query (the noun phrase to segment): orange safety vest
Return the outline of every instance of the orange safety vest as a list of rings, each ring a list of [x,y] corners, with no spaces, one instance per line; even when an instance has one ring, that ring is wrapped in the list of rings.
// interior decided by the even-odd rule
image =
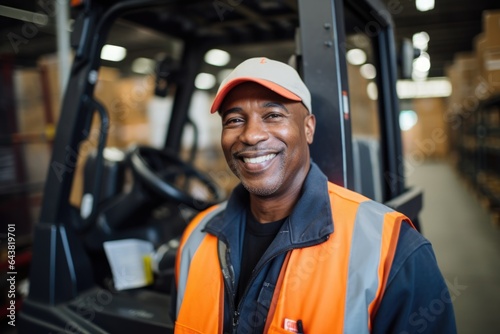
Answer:
[[[302,320],[304,332],[317,334],[326,333],[369,333],[374,316],[382,299],[396,249],[401,223],[404,219],[412,225],[407,217],[363,196],[329,182],[328,187],[335,230],[328,240],[316,246],[294,249],[287,254],[273,296],[265,327],[265,333],[292,333],[297,320]],[[199,215],[188,227],[182,239],[176,266],[176,281],[178,289],[177,319],[174,333],[222,333],[224,313],[224,284],[218,254],[218,240],[214,235],[201,232],[203,226],[224,207],[213,207]],[[191,247],[191,251],[180,255],[185,247]]]

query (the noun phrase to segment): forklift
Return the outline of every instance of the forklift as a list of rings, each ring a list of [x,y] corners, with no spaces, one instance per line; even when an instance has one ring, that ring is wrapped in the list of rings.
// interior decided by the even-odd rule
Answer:
[[[196,213],[226,199],[228,194],[211,178],[214,174],[195,165],[199,127],[189,112],[192,99],[197,90],[195,83],[198,73],[213,69],[204,62],[204,55],[212,49],[226,50],[231,56],[230,68],[246,58],[263,56],[293,64],[312,93],[312,108],[317,120],[315,138],[311,148],[311,157],[332,182],[361,193],[406,214],[418,227],[418,217],[422,207],[422,191],[417,187],[406,187],[396,85],[397,77],[406,77],[414,57],[412,47],[402,41],[397,46],[391,16],[397,13],[397,3],[383,3],[379,0],[72,0],[73,29],[71,35],[74,58],[61,109],[39,220],[35,227],[29,293],[18,316],[17,328],[20,334],[45,333],[173,333],[173,322],[169,315],[171,286],[177,245],[185,227]],[[161,148],[141,144],[133,145],[115,155],[107,143],[111,121],[109,108],[96,97],[96,83],[103,66],[101,55],[104,45],[113,41],[113,32],[118,25],[158,34],[166,43],[153,46],[166,50],[155,66],[154,95],[173,99],[167,127]],[[161,267],[150,286],[116,290],[104,245],[108,242],[129,239],[148,241],[162,255],[156,264]],[[79,158],[84,160],[82,205],[74,205],[69,198],[77,176],[75,170]],[[363,49],[371,76],[360,77],[360,65],[354,65],[347,59],[351,49]],[[89,138],[96,123],[95,150],[87,155],[82,154],[82,143]],[[187,158],[182,141],[187,132],[195,137]]]

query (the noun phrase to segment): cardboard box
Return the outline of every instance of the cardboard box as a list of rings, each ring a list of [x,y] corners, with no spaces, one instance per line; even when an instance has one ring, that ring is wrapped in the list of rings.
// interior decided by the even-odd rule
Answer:
[[[475,42],[476,51],[479,61],[479,68],[482,79],[487,83],[489,91],[493,95],[500,94],[500,11],[485,11],[483,14],[483,32],[479,38]]]
[[[472,52],[462,52],[456,54],[454,58],[454,63],[456,66],[457,74],[460,81],[466,86],[463,87],[468,89],[472,87],[474,83],[479,72],[479,68],[476,55]]]
[[[500,46],[496,46],[498,47],[493,47],[486,49],[483,55],[484,70],[483,74],[486,80],[491,88],[495,93],[500,94]]]
[[[460,108],[464,103],[464,101],[471,98],[476,99],[476,93],[475,91],[477,86],[479,74],[479,67],[477,58],[475,53],[471,52],[464,52],[462,53],[457,53],[454,58],[453,64],[447,67],[446,73],[452,85],[452,93],[448,100],[449,104],[449,108],[451,108],[453,112],[460,112]]]
[[[34,133],[36,132],[43,133],[45,124],[44,111],[44,107],[42,99],[41,88],[40,90],[41,83],[38,72],[34,69],[24,69],[14,71],[14,89],[16,109],[17,125],[17,133]]]
[[[60,112],[63,93],[59,80],[59,63],[58,58],[56,53],[51,55],[45,55],[41,57],[38,61],[38,71],[40,74],[40,78],[39,80],[41,83],[46,82],[48,87],[44,88],[49,95],[48,97],[51,110],[51,117],[52,121],[56,124],[59,117]]]
[[[445,76],[449,79],[452,87],[452,91],[448,99],[448,109],[450,109],[450,112],[460,112],[453,109],[457,109],[461,102],[461,98],[459,92],[458,86],[460,81],[459,79],[458,72],[455,65],[451,64],[445,67]]]
[[[490,40],[498,39],[500,36],[500,10],[487,10],[489,11],[484,11],[483,16],[483,30],[485,34],[487,39]]]
[[[486,37],[484,33],[481,33],[476,36],[473,41],[474,48],[474,52],[476,56],[478,64],[478,69],[481,76],[484,71],[484,64],[482,58],[482,56],[484,52],[486,44]]]
[[[147,103],[152,97],[153,90],[151,81],[146,77],[121,78],[118,70],[111,68],[102,67],[99,72],[99,78],[95,88],[95,97],[106,107],[110,120],[110,128],[108,134],[108,138],[107,145],[125,148],[135,142],[147,143],[148,133],[144,126],[147,122]],[[96,117],[93,124],[94,132],[97,128],[99,121]]]

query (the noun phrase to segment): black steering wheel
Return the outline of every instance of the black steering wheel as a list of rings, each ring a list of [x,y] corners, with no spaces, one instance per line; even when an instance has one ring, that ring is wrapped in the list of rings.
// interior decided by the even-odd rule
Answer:
[[[132,170],[134,175],[145,187],[166,200],[173,200],[186,205],[197,210],[202,210],[223,200],[223,193],[219,186],[205,174],[195,168],[191,165],[181,160],[176,154],[166,150],[160,150],[155,148],[143,146],[136,146],[130,153],[130,161]]]

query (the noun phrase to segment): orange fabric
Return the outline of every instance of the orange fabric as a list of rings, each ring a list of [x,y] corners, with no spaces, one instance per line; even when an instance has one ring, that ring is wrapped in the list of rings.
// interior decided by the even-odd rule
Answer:
[[[286,274],[279,296],[276,310],[270,321],[268,333],[291,333],[283,329],[284,319],[296,320],[301,319],[304,327],[308,333],[344,333],[345,303],[350,249],[355,220],[359,203],[368,199],[363,196],[332,184],[329,190],[332,195],[332,210],[335,229],[328,241],[316,247],[311,247],[293,251],[291,258],[286,269]],[[370,319],[374,316],[381,301],[394,256],[399,235],[399,224],[404,216],[395,212],[389,212],[384,217],[384,225],[382,237],[381,260],[378,271],[379,283],[375,299],[369,307]],[[343,210],[334,210],[340,206]],[[366,325],[371,329],[371,323]],[[326,277],[329,281],[325,282]]]
[[[269,329],[269,333],[291,333],[283,329],[283,319],[302,320],[307,333],[342,333],[345,307],[345,302],[350,249],[354,223],[359,202],[367,199],[363,196],[351,193],[340,187],[331,184],[329,190],[331,194],[335,194],[340,196],[333,196],[332,209],[334,225],[334,232],[326,242],[315,247],[304,248],[293,251],[288,266],[276,310]],[[345,200],[354,196],[355,200]],[[343,208],[340,210],[333,209],[338,207]],[[325,283],[325,278],[331,279]]]
[[[222,333],[223,302],[223,279],[219,264],[217,247],[218,241],[216,237],[211,235],[207,235],[194,255],[191,263],[187,286],[176,323],[174,333],[178,334],[189,333],[196,333],[211,334]]]
[[[194,218],[188,225],[184,231],[180,241],[180,245],[178,250],[176,256],[175,278],[176,286],[178,286],[178,279],[179,279],[178,275],[180,271],[180,256],[186,241],[189,237],[194,229],[203,219],[207,214],[218,208],[218,205],[215,205],[198,214]]]

